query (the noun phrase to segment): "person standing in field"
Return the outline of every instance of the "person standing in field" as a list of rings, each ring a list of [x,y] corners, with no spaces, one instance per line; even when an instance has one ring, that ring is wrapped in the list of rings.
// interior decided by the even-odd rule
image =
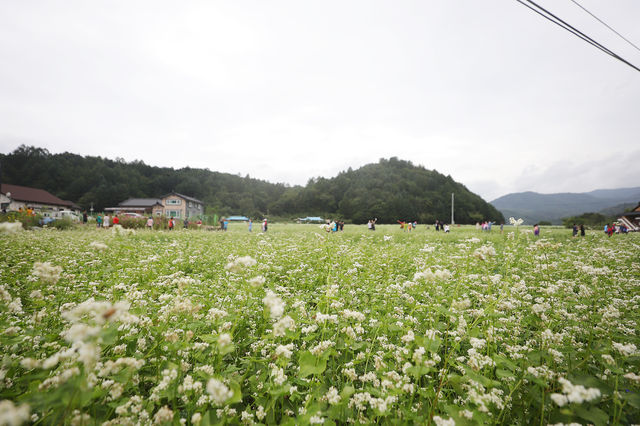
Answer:
[[[96,227],[98,228],[102,227],[103,218],[102,217],[99,213],[96,219]]]
[[[262,226],[262,232],[267,232],[268,228],[268,225],[267,218],[264,218]]]
[[[103,225],[102,225],[104,228],[108,228],[109,226],[110,218],[108,214],[105,214],[104,218],[103,219]]]
[[[168,227],[169,231],[173,230],[174,226],[174,221],[173,217],[170,217],[168,221]]]
[[[581,237],[584,237],[585,235],[585,229],[584,224],[581,224],[580,227],[580,233]]]
[[[539,236],[540,228],[539,230],[539,226],[540,225],[536,224],[534,226],[534,234],[535,236]]]
[[[576,224],[574,222],[572,230],[572,236],[575,237],[577,236],[578,232],[578,228]]]
[[[153,216],[149,216],[148,220],[147,218],[146,227],[147,229],[151,230],[153,229],[154,221],[152,217]]]
[[[184,229],[188,229],[188,227],[189,223],[188,218],[185,218],[183,222],[183,225]]]
[[[251,232],[252,232],[252,221],[253,220],[249,219],[248,224],[248,231]]]
[[[119,225],[119,218],[117,214],[116,214],[113,219],[113,223],[114,227],[115,225]]]

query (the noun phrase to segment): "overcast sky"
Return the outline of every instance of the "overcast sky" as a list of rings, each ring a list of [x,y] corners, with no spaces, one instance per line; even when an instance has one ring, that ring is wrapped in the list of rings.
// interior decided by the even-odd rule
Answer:
[[[204,168],[293,184],[305,184],[310,177],[335,175],[340,171],[395,156],[449,175],[489,201],[512,191],[571,192],[640,185],[640,74],[549,22],[513,0],[363,1],[29,1],[1,0],[0,11],[0,152],[9,153],[22,144],[44,147],[51,151],[137,160],[156,166]],[[540,0],[547,8],[640,68],[640,53],[568,0]],[[640,0],[577,0],[578,2],[640,47]]]

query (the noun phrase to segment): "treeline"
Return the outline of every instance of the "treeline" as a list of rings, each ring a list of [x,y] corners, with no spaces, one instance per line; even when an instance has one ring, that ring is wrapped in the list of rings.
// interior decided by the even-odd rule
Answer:
[[[600,213],[590,212],[575,216],[568,217],[562,219],[564,227],[569,228],[573,227],[574,224],[579,225],[583,225],[587,226],[591,228],[597,228],[602,227],[606,224],[612,223],[618,219],[614,216],[607,216]]]
[[[67,153],[52,154],[45,149],[23,145],[10,154],[0,155],[2,166],[2,182],[45,189],[63,199],[70,200],[87,209],[92,205],[96,211],[113,206],[130,197],[158,197],[173,191],[194,197],[205,202],[207,213],[220,215],[241,214],[253,217],[269,216],[292,217],[309,215],[338,218],[356,223],[364,223],[370,218],[377,218],[382,223],[393,223],[397,220],[416,220],[422,223],[431,223],[437,219],[446,221],[450,219],[451,193],[455,194],[455,223],[474,223],[483,219],[501,222],[505,220],[499,211],[450,177],[396,158],[384,159],[356,170],[350,169],[331,179],[321,178],[311,179],[304,187],[275,184],[261,180],[202,169],[184,168],[180,169],[153,167],[141,161],[128,162]]]

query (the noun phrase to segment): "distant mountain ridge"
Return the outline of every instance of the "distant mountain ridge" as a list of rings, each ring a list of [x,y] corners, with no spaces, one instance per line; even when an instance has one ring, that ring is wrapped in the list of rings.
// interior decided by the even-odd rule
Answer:
[[[614,215],[621,212],[628,206],[635,206],[640,200],[640,187],[633,187],[629,188],[601,189],[583,193],[565,193],[543,194],[529,191],[525,192],[507,194],[490,202],[495,207],[506,217],[523,218],[527,224],[531,224],[542,221],[549,221],[555,224],[560,224],[562,218],[589,212],[602,212],[608,215]]]

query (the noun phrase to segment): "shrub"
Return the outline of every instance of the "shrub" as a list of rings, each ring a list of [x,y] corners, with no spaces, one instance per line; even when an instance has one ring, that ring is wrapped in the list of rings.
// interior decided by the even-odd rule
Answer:
[[[51,227],[53,227],[59,230],[66,230],[74,228],[74,224],[72,220],[68,218],[63,218],[65,219],[61,219],[55,220],[48,225]]]
[[[18,221],[22,223],[24,229],[29,229],[35,226],[39,226],[39,222],[42,216],[38,215],[29,215],[24,212],[9,212],[5,214],[0,214],[0,222],[14,222]]]
[[[129,229],[143,229],[146,224],[147,218],[141,217],[143,218],[129,217],[123,216],[120,220],[119,224],[124,228]]]

